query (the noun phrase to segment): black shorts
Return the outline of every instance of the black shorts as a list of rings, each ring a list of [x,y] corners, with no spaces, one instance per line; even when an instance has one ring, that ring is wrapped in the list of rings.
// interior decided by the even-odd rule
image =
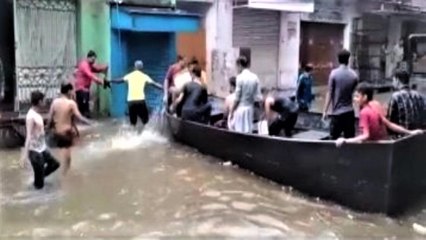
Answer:
[[[143,124],[147,124],[149,120],[149,115],[148,110],[146,104],[144,100],[140,100],[142,101],[132,101],[128,102],[129,116],[129,118],[131,125],[135,126],[137,124],[137,120],[139,117]]]
[[[52,133],[50,141],[50,147],[55,148],[71,148],[74,142],[74,138],[77,136],[71,131],[70,131],[63,134],[56,133]]]

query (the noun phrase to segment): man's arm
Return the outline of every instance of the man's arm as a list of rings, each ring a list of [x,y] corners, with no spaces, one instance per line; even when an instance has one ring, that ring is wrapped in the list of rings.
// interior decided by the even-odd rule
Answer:
[[[272,116],[271,106],[274,102],[274,99],[273,99],[269,97],[265,100],[264,109],[265,107],[265,113],[266,119],[269,123],[272,119],[273,115]]]
[[[391,122],[396,123],[398,122],[398,107],[396,101],[395,101],[392,96],[391,98],[388,105],[387,117]]]
[[[241,84],[241,80],[237,77],[236,83],[235,98],[234,102],[231,109],[230,116],[232,119],[233,117],[233,115],[241,99],[242,91]]]
[[[53,128],[53,124],[54,122],[53,117],[54,119],[54,106],[55,100],[54,100],[51,105],[49,111],[47,121],[47,125],[46,123],[47,129],[49,129]]]
[[[73,115],[78,119],[84,123],[88,125],[91,125],[92,123],[91,121],[84,117],[82,115],[78,109],[77,104],[73,101],[72,100],[71,104]]]
[[[108,70],[108,65],[97,64],[93,64],[91,67],[91,70],[95,73],[104,73],[106,74]]]
[[[406,129],[403,127],[391,122],[383,116],[382,115],[382,120],[386,127],[393,131],[394,132],[402,134],[410,135],[421,134],[424,132],[421,130],[415,130],[411,131]]]
[[[160,84],[154,81],[153,79],[149,78],[148,83],[159,89],[163,89],[163,86]]]
[[[334,95],[335,88],[333,72],[330,75],[328,83],[328,90],[326,96],[325,104],[323,110],[323,120],[327,116],[329,108],[331,104],[331,100]]]
[[[31,135],[33,131],[33,119],[31,118],[27,118],[26,121],[26,138],[20,162],[20,166],[23,167],[24,167],[26,162],[28,161],[29,147],[29,146]]]
[[[362,131],[362,134],[359,135],[353,138],[345,139],[346,138],[341,138],[337,139],[336,144],[337,147],[339,147],[343,145],[345,143],[362,143],[364,142],[370,138],[369,125],[368,116],[364,115],[361,111],[359,118],[359,124]]]
[[[80,69],[86,76],[90,77],[91,80],[96,82],[96,83],[101,85],[103,84],[103,80],[96,76],[97,75],[92,72],[92,69],[88,63],[84,63],[80,65]]]

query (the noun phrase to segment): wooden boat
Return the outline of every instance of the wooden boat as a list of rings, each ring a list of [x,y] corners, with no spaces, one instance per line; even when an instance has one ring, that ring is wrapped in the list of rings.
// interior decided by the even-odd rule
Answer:
[[[396,141],[388,141],[381,143],[348,144],[337,149],[333,141],[322,140],[327,134],[313,134],[327,131],[319,114],[312,114],[306,113],[299,116],[297,126],[299,133],[291,139],[239,133],[217,128],[213,126],[184,121],[171,115],[167,115],[169,127],[175,140],[195,148],[202,153],[216,157],[224,161],[228,161],[261,176],[281,184],[291,186],[300,191],[309,195],[332,201],[359,211],[382,213],[393,215],[403,213],[421,199],[426,189],[426,161],[425,135],[407,137]]]
[[[15,148],[23,145],[25,141],[25,115],[22,115],[16,112],[7,112],[1,114],[0,119],[0,148]]]

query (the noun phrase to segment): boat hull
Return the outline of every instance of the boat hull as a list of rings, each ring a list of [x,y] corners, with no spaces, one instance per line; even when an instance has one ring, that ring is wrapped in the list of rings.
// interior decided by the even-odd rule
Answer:
[[[390,215],[400,214],[421,199],[426,189],[426,176],[423,172],[426,167],[426,162],[424,158],[426,150],[422,145],[426,140],[425,136],[416,136],[393,142],[381,143],[351,144],[337,149],[333,141],[297,140],[281,138],[275,138],[250,134],[242,134],[182,120],[169,115],[167,117],[172,136],[178,141],[195,148],[202,153],[216,157],[223,161],[229,161],[256,174],[281,184],[291,186],[309,195],[332,201],[359,211],[382,213]]]

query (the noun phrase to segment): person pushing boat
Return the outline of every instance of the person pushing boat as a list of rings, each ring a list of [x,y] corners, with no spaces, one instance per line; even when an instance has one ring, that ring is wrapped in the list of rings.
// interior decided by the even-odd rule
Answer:
[[[134,127],[136,127],[138,118],[142,121],[143,126],[147,124],[149,120],[149,115],[148,110],[145,99],[145,87],[148,83],[160,89],[164,88],[161,84],[157,83],[149,76],[143,72],[143,63],[140,59],[134,62],[134,70],[130,73],[126,75],[121,79],[111,80],[112,83],[128,83],[128,91],[127,98],[129,114],[129,118],[130,124]],[[142,128],[138,130],[139,134],[142,130]]]
[[[277,94],[272,94],[266,89],[262,89],[262,93],[264,96],[264,106],[266,119],[268,122],[268,131],[270,136],[279,136],[283,129],[286,137],[292,137],[292,132],[297,121],[299,108],[297,102],[290,99],[291,98],[275,95]]]

